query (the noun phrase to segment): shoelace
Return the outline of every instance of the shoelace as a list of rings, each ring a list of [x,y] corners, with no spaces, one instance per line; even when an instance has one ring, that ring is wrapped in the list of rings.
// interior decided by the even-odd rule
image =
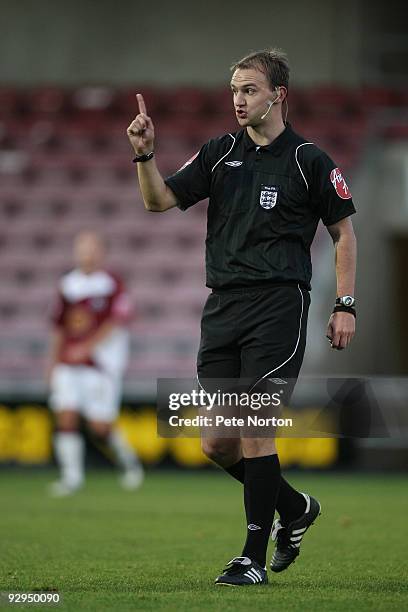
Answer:
[[[277,548],[291,547],[294,548],[294,545],[290,541],[290,535],[285,527],[281,524],[279,519],[275,519],[271,533],[271,539],[277,542]]]
[[[243,567],[251,567],[248,565],[246,565],[242,563],[242,561],[243,557],[237,557],[230,560],[227,564],[223,571],[226,572],[228,571],[229,574],[239,573],[241,571]]]
[[[271,533],[271,539],[276,542],[278,534],[280,530],[284,529],[279,520],[280,519],[278,519],[274,521]]]

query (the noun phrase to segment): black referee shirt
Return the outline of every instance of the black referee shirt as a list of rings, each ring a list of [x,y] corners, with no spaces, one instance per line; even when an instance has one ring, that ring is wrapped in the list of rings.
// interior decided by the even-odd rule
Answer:
[[[180,209],[184,210],[209,196],[206,247],[206,266],[207,286],[215,289],[241,287],[291,281],[300,282],[309,289],[312,273],[310,249],[320,217],[325,225],[331,225],[355,212],[350,192],[336,164],[320,149],[297,134],[287,125],[282,133],[268,146],[259,146],[254,143],[245,129],[213,139],[206,143],[192,160],[165,181],[176,197]]]

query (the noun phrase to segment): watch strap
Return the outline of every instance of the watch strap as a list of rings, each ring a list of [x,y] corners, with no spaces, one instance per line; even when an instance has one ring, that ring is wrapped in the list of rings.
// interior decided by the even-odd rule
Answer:
[[[133,162],[134,163],[144,162],[148,161],[154,157],[154,151],[151,151],[150,153],[138,156],[134,156],[136,157],[132,160]]]
[[[352,314],[356,319],[356,311],[354,307],[350,307],[339,304],[335,306],[332,312],[334,313],[337,312],[346,312]]]

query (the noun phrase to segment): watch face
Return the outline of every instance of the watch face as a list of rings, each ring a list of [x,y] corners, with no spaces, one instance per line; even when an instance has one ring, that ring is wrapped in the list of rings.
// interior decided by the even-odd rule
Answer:
[[[352,306],[354,302],[354,298],[350,296],[346,296],[343,298],[343,302],[345,306]]]

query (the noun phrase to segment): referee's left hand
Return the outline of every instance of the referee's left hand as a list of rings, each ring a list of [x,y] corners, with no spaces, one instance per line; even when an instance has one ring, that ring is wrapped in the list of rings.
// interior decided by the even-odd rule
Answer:
[[[329,320],[326,335],[331,344],[331,348],[338,350],[343,350],[349,345],[355,334],[355,318],[353,314],[345,312],[339,311],[332,314]]]

